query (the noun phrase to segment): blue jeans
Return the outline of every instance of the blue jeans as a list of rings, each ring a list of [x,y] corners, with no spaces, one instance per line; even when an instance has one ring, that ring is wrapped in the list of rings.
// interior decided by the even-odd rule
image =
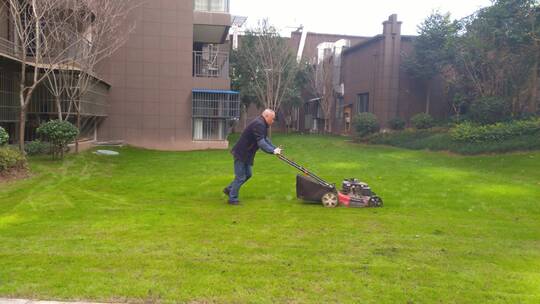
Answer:
[[[240,187],[252,176],[252,166],[247,163],[243,162],[239,160],[235,159],[234,162],[234,170],[235,178],[227,188],[229,189],[229,202],[239,202],[239,197],[238,199]]]

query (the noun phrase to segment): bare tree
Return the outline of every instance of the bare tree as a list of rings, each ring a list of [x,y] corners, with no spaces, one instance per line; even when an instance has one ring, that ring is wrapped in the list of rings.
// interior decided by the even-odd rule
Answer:
[[[127,20],[131,11],[143,2],[139,0],[120,0],[116,1],[102,0],[76,0],[65,4],[68,10],[75,13],[70,16],[70,21],[65,27],[65,31],[59,33],[64,39],[76,41],[69,53],[69,60],[58,70],[48,74],[48,87],[51,94],[55,96],[59,119],[69,119],[72,108],[75,112],[77,128],[81,131],[81,113],[85,99],[92,89],[98,85],[99,80],[95,74],[95,69],[97,64],[117,51],[126,41],[134,28],[134,24],[128,23]],[[67,106],[63,108],[60,101],[63,96],[68,101]],[[75,143],[75,149],[78,153],[79,137]],[[66,112],[65,117],[62,112]]]
[[[334,100],[334,74],[333,55],[326,55],[322,58],[320,58],[318,63],[311,68],[311,72],[309,76],[309,82],[312,90],[318,99],[322,111],[324,123],[324,133],[331,133],[332,129],[332,118],[331,111]]]
[[[26,116],[33,92],[49,74],[62,66],[66,61],[68,53],[76,42],[72,40],[59,40],[60,34],[64,29],[67,21],[73,18],[75,12],[65,9],[65,5],[70,1],[64,0],[7,0],[7,5],[15,34],[14,36],[15,54],[20,63],[19,96],[20,103],[19,128],[19,149],[24,152]]]
[[[81,112],[85,96],[98,85],[99,80],[95,74],[95,68],[102,60],[110,56],[126,43],[129,35],[135,27],[134,23],[128,23],[130,12],[144,2],[140,0],[119,0],[115,1],[105,0],[79,0],[79,7],[74,8],[82,11],[77,16],[77,28],[75,32],[82,37],[78,40],[77,50],[69,68],[63,72],[64,84],[67,84],[67,96],[76,113],[77,129],[81,130]],[[75,149],[78,153],[79,137],[75,143]]]
[[[293,94],[298,93],[291,90],[294,86],[298,67],[295,56],[288,44],[286,40],[281,37],[276,29],[269,24],[267,20],[260,21],[258,27],[247,31],[242,41],[242,45],[239,49],[240,61],[245,65],[245,69],[254,95],[265,107],[273,110],[278,111],[283,101]]]

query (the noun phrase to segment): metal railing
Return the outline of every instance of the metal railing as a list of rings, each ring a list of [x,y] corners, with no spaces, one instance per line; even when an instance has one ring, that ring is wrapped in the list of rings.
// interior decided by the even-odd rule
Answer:
[[[192,94],[192,103],[193,139],[198,141],[201,140],[225,140],[229,132],[233,121],[238,120],[240,115],[240,107],[239,94],[236,92],[228,91],[194,90]]]
[[[47,54],[42,54],[42,59],[38,63],[46,65],[51,64],[51,59],[53,60],[52,63],[65,65],[65,64],[84,57],[84,50],[80,48],[88,47],[89,42],[83,40],[81,44],[68,47],[65,45],[60,45],[56,48],[47,49]],[[5,38],[0,37],[0,54],[10,56],[20,61],[22,56],[20,47],[13,42]],[[36,60],[34,56],[35,50],[28,48],[25,58],[25,62],[29,64],[35,64]],[[63,42],[67,44],[69,42]]]
[[[192,92],[192,116],[195,117],[209,118],[238,119],[240,115],[240,108],[239,93],[234,94],[225,92],[218,92],[216,93],[211,91],[205,92]]]
[[[225,79],[229,78],[229,54],[221,52],[207,52],[193,51],[193,77],[217,78],[221,78]]]
[[[230,8],[230,5],[229,0],[194,0],[194,11],[215,12],[228,13]]]
[[[0,53],[1,53],[14,57],[16,57],[16,48],[15,44],[11,41],[4,38],[0,37]]]

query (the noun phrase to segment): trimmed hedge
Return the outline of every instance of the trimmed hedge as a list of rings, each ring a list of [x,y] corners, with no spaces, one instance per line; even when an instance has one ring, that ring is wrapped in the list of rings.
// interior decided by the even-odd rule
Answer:
[[[518,136],[535,134],[540,133],[540,118],[537,118],[529,120],[522,120],[509,122],[497,123],[489,125],[476,125],[469,122],[461,123],[453,128],[450,133],[453,140],[464,142],[487,142],[485,141],[493,142],[500,141]]]
[[[356,132],[360,137],[364,137],[370,134],[378,132],[380,130],[380,126],[376,116],[374,114],[365,112],[367,113],[361,113],[356,116],[354,120],[354,124]]]
[[[10,147],[0,147],[0,173],[6,172],[11,169],[18,168],[18,169],[26,167],[26,158],[17,150]]]
[[[6,130],[2,127],[0,127],[0,146],[3,146],[7,144],[9,140],[9,136]]]
[[[411,123],[415,128],[420,130],[433,128],[435,124],[435,121],[432,116],[426,113],[420,113],[411,117]]]
[[[482,142],[466,142],[453,140],[449,132],[443,129],[415,130],[412,129],[399,132],[383,133],[374,134],[368,137],[367,143],[387,145],[416,150],[449,151],[460,154],[471,155],[487,153],[498,153],[529,150],[540,150],[540,137],[538,134],[515,136],[501,141],[493,142],[486,141]]]
[[[399,117],[396,117],[388,121],[388,126],[389,124],[390,129],[395,130],[403,130],[405,127],[406,123],[403,119]]]
[[[468,116],[472,121],[481,124],[492,124],[503,121],[509,120],[511,115],[511,107],[508,101],[501,97],[486,97],[475,100],[470,106]]]
[[[63,158],[66,148],[68,144],[76,139],[79,134],[78,129],[74,125],[67,121],[51,120],[40,125],[40,126],[37,130],[38,134],[45,137],[53,146],[52,153],[53,159],[57,157]]]
[[[48,154],[50,151],[50,144],[39,140],[35,140],[25,144],[24,148],[27,155],[37,155]]]

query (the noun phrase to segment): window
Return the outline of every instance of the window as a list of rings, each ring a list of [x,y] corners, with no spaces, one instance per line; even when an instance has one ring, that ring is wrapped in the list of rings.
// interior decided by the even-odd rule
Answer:
[[[337,101],[336,110],[336,118],[341,119],[339,118],[343,118],[343,115],[344,101],[343,97],[338,97]]]
[[[357,103],[356,105],[357,113],[369,112],[369,93],[363,93],[357,95]]]
[[[197,11],[222,12],[229,12],[229,0],[194,0],[194,10]]]
[[[238,120],[240,114],[239,105],[239,92],[199,89],[192,90],[192,96],[193,140],[226,140],[231,122]]]
[[[214,140],[221,141],[226,139],[228,131],[226,126],[227,121],[223,119],[201,118],[193,118],[193,140]]]

